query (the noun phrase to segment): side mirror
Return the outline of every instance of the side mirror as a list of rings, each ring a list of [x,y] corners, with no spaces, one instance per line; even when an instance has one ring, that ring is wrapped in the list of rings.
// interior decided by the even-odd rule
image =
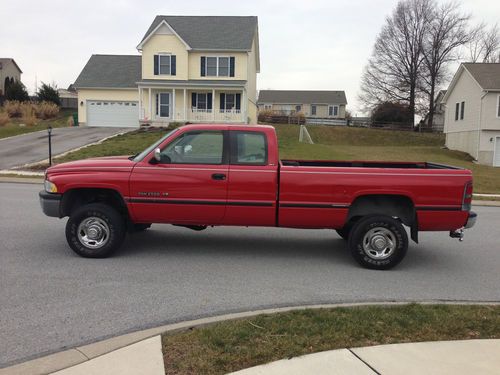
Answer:
[[[161,152],[160,148],[156,148],[154,152],[154,157],[157,162],[161,162]]]

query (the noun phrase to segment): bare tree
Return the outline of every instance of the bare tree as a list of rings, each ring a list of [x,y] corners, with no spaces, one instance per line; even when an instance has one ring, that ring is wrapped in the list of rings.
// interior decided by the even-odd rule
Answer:
[[[377,38],[372,55],[363,73],[360,100],[369,108],[381,102],[388,101],[406,103],[412,119],[414,119],[416,98],[423,57],[423,41],[432,17],[432,10],[434,6],[434,0],[400,0],[391,16],[386,18],[386,22]]]
[[[428,125],[432,127],[435,109],[434,101],[436,89],[447,77],[447,67],[450,62],[457,60],[459,56],[457,52],[460,47],[465,45],[471,41],[472,37],[468,27],[470,15],[462,14],[459,8],[459,4],[455,2],[437,4],[434,8],[433,6],[431,19],[422,44],[423,59],[421,79],[421,89],[428,97]]]
[[[471,31],[471,39],[468,45],[469,53],[469,58],[471,62],[497,63],[500,62],[500,30],[498,24],[493,25],[489,30],[486,25],[487,24],[482,23]]]

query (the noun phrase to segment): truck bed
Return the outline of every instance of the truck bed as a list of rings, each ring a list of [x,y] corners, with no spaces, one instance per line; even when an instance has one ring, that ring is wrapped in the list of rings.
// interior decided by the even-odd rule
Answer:
[[[425,162],[394,162],[372,161],[345,161],[311,160],[282,160],[281,162],[283,166],[292,166],[315,167],[337,167],[370,168],[383,168],[406,169],[463,169],[461,168],[442,164]]]

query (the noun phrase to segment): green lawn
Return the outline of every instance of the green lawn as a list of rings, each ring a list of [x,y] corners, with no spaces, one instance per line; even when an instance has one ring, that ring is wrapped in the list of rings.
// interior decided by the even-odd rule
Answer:
[[[53,127],[63,127],[68,126],[68,119],[76,110],[65,109],[60,111],[58,115],[55,118],[46,120],[37,120],[37,124],[30,126],[19,126],[23,123],[21,118],[14,118],[10,119],[10,122],[3,126],[0,126],[0,139],[26,133],[34,132],[42,130],[46,130],[49,125]],[[0,107],[0,111],[2,110]]]
[[[222,374],[273,361],[327,350],[397,343],[448,340],[500,338],[500,306],[478,306],[424,305],[410,304],[410,305],[386,307],[376,306],[307,310],[259,316],[252,318],[222,322],[208,326],[175,333],[162,335],[162,345],[166,374]]]
[[[276,125],[280,146],[280,157],[284,159],[317,159],[362,160],[413,161],[430,161],[464,167],[473,170],[475,181],[475,192],[482,193],[500,193],[500,169],[481,165],[474,164],[470,156],[464,153],[444,149],[444,134],[438,134],[358,128],[318,126],[308,126],[308,130],[315,144],[298,143],[299,127],[295,125]],[[111,139],[99,145],[91,146],[56,160],[56,162],[61,162],[80,159],[94,156],[131,155],[141,151],[167,132],[161,129],[152,131],[137,131]]]

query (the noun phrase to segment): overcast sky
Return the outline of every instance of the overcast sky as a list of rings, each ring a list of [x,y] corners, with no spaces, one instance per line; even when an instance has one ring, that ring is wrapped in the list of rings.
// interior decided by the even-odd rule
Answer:
[[[22,80],[30,92],[34,91],[35,79],[49,83],[53,82],[64,88],[74,81],[92,54],[137,54],[136,46],[156,15],[254,15],[259,17],[261,72],[258,76],[258,89],[304,89],[345,90],[349,104],[348,108],[355,114],[359,111],[356,99],[363,67],[370,54],[375,39],[386,17],[395,6],[397,0],[318,0],[214,1],[96,0],[48,0],[3,0],[0,9],[0,57],[13,57],[23,71]],[[485,21],[492,24],[500,21],[500,0],[463,0],[463,10],[472,13],[476,22]]]

